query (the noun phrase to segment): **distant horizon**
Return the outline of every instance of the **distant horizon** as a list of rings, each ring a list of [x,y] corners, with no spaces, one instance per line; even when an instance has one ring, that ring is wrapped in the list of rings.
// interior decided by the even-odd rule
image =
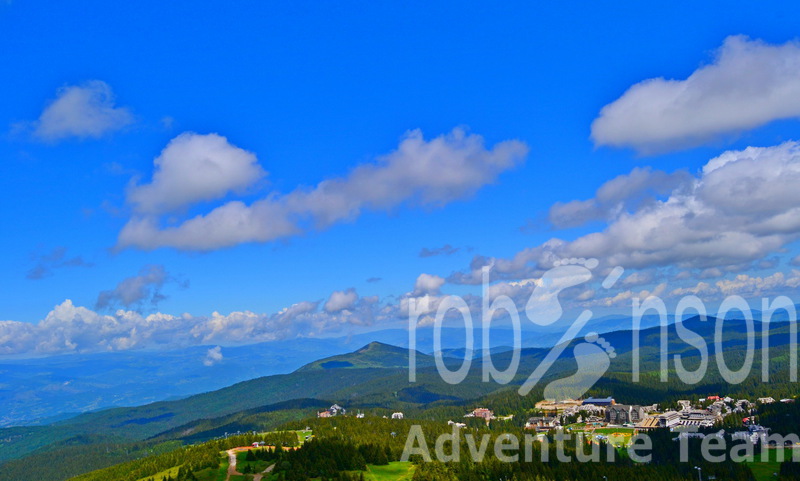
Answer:
[[[623,16],[594,5],[568,16],[559,5],[510,5],[470,9],[446,3],[409,10],[391,6],[272,5],[114,6],[87,0],[85,11],[33,1],[0,4],[0,30],[9,48],[1,55],[9,74],[0,80],[7,94],[0,121],[0,154],[7,162],[0,184],[8,199],[0,213],[11,234],[0,239],[0,356],[141,348],[165,343],[222,345],[356,332],[407,322],[409,304],[428,299],[433,310],[450,294],[464,297],[477,317],[484,268],[488,268],[489,297],[509,296],[521,313],[549,272],[558,265],[591,265],[592,278],[556,289],[567,318],[590,308],[596,316],[627,313],[633,300],[657,295],[671,307],[687,296],[697,296],[711,309],[732,295],[754,300],[793,295],[800,285],[800,197],[795,194],[800,161],[799,34],[793,24],[754,4],[696,5],[691,13],[628,2]],[[617,283],[601,282],[616,269],[621,269]],[[640,18],[659,18],[646,27]]]

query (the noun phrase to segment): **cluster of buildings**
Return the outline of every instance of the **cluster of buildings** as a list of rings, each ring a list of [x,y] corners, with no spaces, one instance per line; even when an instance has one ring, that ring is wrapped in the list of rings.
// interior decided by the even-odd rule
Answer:
[[[325,418],[334,417],[340,415],[346,415],[346,409],[342,407],[337,404],[333,404],[330,408],[317,413],[317,417],[321,418]]]
[[[541,412],[541,416],[529,417],[524,428],[541,433],[559,428],[567,422],[583,423],[588,428],[623,426],[641,431],[657,429],[667,429],[679,431],[713,427],[727,415],[733,413],[750,414],[758,404],[769,404],[777,402],[790,403],[795,399],[782,399],[778,401],[771,397],[758,398],[756,403],[743,399],[735,400],[729,397],[710,396],[699,399],[696,403],[689,400],[679,400],[677,410],[660,411],[658,405],[640,405],[618,404],[613,397],[597,398],[591,397],[582,400],[540,401],[535,407]],[[753,441],[764,437],[768,430],[751,422],[747,416],[743,420],[748,431],[733,432],[734,438],[749,439]],[[463,416],[467,418],[476,418],[484,420],[487,424],[492,420],[510,420],[512,416],[495,416],[492,410],[484,407],[477,407]],[[317,417],[324,418],[346,415],[346,409],[334,403],[330,408],[317,413]],[[391,419],[403,420],[405,415],[401,412],[393,412]],[[462,428],[466,427],[466,423],[451,421],[447,424]],[[364,414],[359,411],[356,417],[363,418]],[[693,433],[681,433],[691,437]]]
[[[758,398],[758,402],[761,404],[771,404],[777,402],[774,398],[770,397],[767,397],[763,398]],[[780,401],[778,402],[785,403],[793,403],[795,400],[791,398],[783,398],[785,399],[780,399]]]
[[[543,432],[560,427],[565,419],[570,418],[579,423],[584,423],[589,427],[622,426],[644,431],[653,429],[670,428],[703,428],[712,427],[730,413],[749,413],[757,404],[745,399],[735,400],[729,397],[710,396],[700,399],[695,403],[689,400],[678,400],[678,410],[660,411],[657,404],[648,406],[619,404],[611,397],[601,398],[591,397],[583,400],[541,401],[535,406],[543,415],[529,418],[524,428]],[[758,398],[757,403],[764,404],[779,402],[771,398]],[[761,433],[758,428],[750,429],[748,436],[757,436]],[[780,402],[794,402],[794,399],[781,399]]]
[[[347,410],[336,403],[329,408],[322,411],[317,412],[317,418],[329,418],[339,416],[343,416],[347,414]],[[391,419],[396,419],[400,420],[404,419],[404,414],[401,412],[395,412],[391,414]],[[364,413],[359,410],[356,415],[356,418],[360,419],[365,417]],[[387,416],[383,416],[383,418],[388,418]]]
[[[495,418],[494,413],[490,410],[486,408],[477,408],[470,412],[465,415],[464,417],[468,418],[472,417],[476,418],[480,418],[486,420],[487,422]]]

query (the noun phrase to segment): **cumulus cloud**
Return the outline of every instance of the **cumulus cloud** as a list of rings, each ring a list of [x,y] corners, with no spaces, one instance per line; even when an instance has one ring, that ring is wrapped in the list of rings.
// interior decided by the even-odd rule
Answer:
[[[422,248],[419,253],[419,257],[425,258],[429,257],[440,256],[448,256],[457,253],[460,249],[449,244],[445,244],[444,246],[435,248]]]
[[[80,85],[66,86],[59,89],[56,98],[44,110],[38,120],[30,123],[33,135],[41,140],[50,141],[57,141],[68,137],[87,138],[98,138],[108,133],[122,128],[132,123],[134,119],[132,114],[127,108],[115,106],[115,99],[111,87],[103,81],[93,80]]]
[[[445,284],[445,279],[439,276],[423,273],[417,277],[413,294],[417,296],[427,294],[438,294],[441,287]]]
[[[565,203],[556,203],[550,208],[548,219],[555,228],[566,228],[579,226],[592,221],[605,221],[626,210],[632,210],[653,202],[661,196],[672,193],[679,187],[691,181],[691,176],[688,172],[680,171],[671,174],[648,167],[635,167],[630,174],[621,175],[603,184],[597,191],[594,198],[586,200],[576,200]]]
[[[587,307],[596,306],[604,307],[625,306],[629,306],[634,298],[645,299],[651,296],[660,296],[665,293],[667,287],[667,283],[660,283],[651,290],[644,289],[637,292],[630,290],[624,290],[619,292],[612,296],[603,297],[590,300],[582,304]]]
[[[670,292],[670,296],[675,297],[682,297],[690,295],[701,296],[711,296],[717,294],[717,290],[709,283],[700,281],[696,285],[692,286],[679,287],[674,289]]]
[[[590,233],[571,241],[552,239],[543,244],[522,250],[510,259],[494,259],[476,256],[467,272],[455,272],[448,280],[455,283],[479,283],[481,267],[493,263],[493,276],[502,279],[519,279],[537,277],[545,269],[552,267],[554,260],[565,258],[597,258],[607,267],[619,265],[628,268],[640,269],[670,266],[686,269],[719,269],[726,271],[760,260],[783,249],[786,245],[800,238],[800,189],[795,188],[800,180],[800,145],[795,141],[771,147],[752,147],[739,151],[730,151],[710,160],[697,176],[675,188],[666,198],[642,204],[632,211],[624,210],[617,212],[602,231]]]
[[[401,298],[397,305],[387,306],[387,311],[392,313],[392,316],[408,320],[412,312],[412,304],[414,307],[413,313],[417,315],[417,325],[421,327],[430,326],[434,324],[438,310],[447,297],[442,295],[426,294],[417,295],[413,293],[409,293]],[[479,311],[481,303],[479,297],[472,295],[461,296],[465,303],[465,306],[448,309],[444,314],[442,320],[444,324],[452,321],[457,324],[463,322],[464,316],[471,315],[473,320],[479,318]]]
[[[35,265],[28,272],[26,277],[31,280],[39,280],[51,276],[54,270],[67,267],[92,267],[91,263],[86,261],[80,256],[67,257],[67,248],[63,247],[56,247],[51,251],[42,255],[37,256],[35,260]]]
[[[745,274],[740,274],[732,279],[724,279],[716,282],[716,286],[723,295],[753,295],[758,296],[767,292],[771,292],[778,288],[786,287],[791,288],[797,288],[800,284],[800,272],[793,270],[788,278],[783,272],[777,272],[765,277],[753,276]]]
[[[273,313],[257,313],[249,311],[235,311],[228,314],[214,312],[209,316],[195,316],[190,314],[174,315],[159,312],[147,315],[134,311],[121,309],[109,314],[103,314],[87,308],[75,305],[69,299],[58,305],[42,320],[37,323],[10,321],[0,321],[0,356],[17,355],[47,355],[64,353],[118,351],[146,348],[169,348],[202,345],[232,345],[343,333],[350,326],[368,326],[374,323],[399,320],[399,306],[382,306],[376,296],[361,297],[349,308],[334,313],[320,308],[320,302],[299,302]],[[222,359],[221,347],[218,360],[211,352],[212,361],[217,362]]]
[[[205,359],[203,361],[204,366],[210,367],[222,361],[224,357],[222,353],[221,345],[211,348],[207,351]]]
[[[186,132],[173,139],[154,161],[155,170],[150,183],[139,185],[132,185],[127,192],[127,200],[138,214],[160,214],[182,209],[197,202],[216,200],[231,192],[242,193],[266,175],[254,154],[230,144],[226,138],[217,134],[200,135],[196,133]]]
[[[162,265],[150,265],[144,267],[138,275],[125,278],[112,290],[101,291],[96,302],[96,309],[102,309],[117,306],[123,306],[127,308],[148,303],[154,306],[165,298],[161,293],[161,288],[171,278]]]
[[[791,289],[795,289],[800,286],[800,271],[793,269],[790,273],[776,272],[767,276],[752,276],[748,274],[739,274],[729,279],[721,279],[713,283],[701,281],[694,285],[675,288],[669,294],[673,297],[681,297],[687,295],[693,295],[704,296],[708,298],[718,298],[735,295],[744,296],[761,296],[778,293]]]
[[[726,39],[711,63],[698,68],[686,80],[649,79],[632,86],[618,99],[604,107],[592,124],[591,135],[596,144],[617,147],[631,147],[641,152],[665,151],[699,144],[726,134],[732,134],[757,127],[778,119],[795,118],[800,116],[800,43],[795,41],[775,46],[743,36],[731,36]]]
[[[177,225],[165,226],[157,215],[134,215],[119,233],[118,246],[150,249],[169,247],[190,250],[211,250],[248,242],[266,242],[299,234],[312,229],[323,229],[337,223],[355,220],[364,210],[387,211],[403,205],[430,207],[439,207],[453,201],[469,197],[482,187],[495,181],[500,174],[521,162],[527,153],[527,147],[519,141],[504,141],[487,150],[482,137],[456,129],[449,134],[425,141],[420,131],[408,132],[395,151],[353,169],[346,176],[324,180],[312,188],[300,187],[287,194],[273,193],[249,205],[239,201],[230,201],[205,214],[188,219]]]
[[[713,268],[708,268],[701,271],[698,276],[701,279],[709,279],[722,277],[724,274],[721,269],[715,267],[711,267]]]
[[[655,270],[647,270],[643,271],[637,271],[629,275],[622,279],[621,284],[622,286],[629,287],[644,285],[652,283],[656,279],[656,274]]]
[[[326,312],[338,312],[347,309],[353,309],[359,297],[354,288],[351,288],[344,291],[334,291],[325,304],[324,308]]]

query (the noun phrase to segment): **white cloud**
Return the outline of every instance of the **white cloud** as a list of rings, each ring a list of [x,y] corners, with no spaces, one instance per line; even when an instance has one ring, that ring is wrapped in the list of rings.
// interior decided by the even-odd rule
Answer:
[[[622,279],[622,286],[629,287],[644,285],[649,284],[653,282],[656,276],[656,272],[653,270],[648,270],[644,271],[638,271],[631,274]]]
[[[408,320],[411,313],[411,304],[414,303],[415,307],[414,311],[418,316],[417,325],[421,327],[433,325],[436,319],[438,309],[447,296],[430,294],[414,295],[410,293],[401,298],[397,305],[388,306],[385,308],[387,317],[393,317]],[[472,295],[461,296],[466,303],[466,307],[449,309],[445,312],[442,319],[444,326],[451,322],[455,325],[463,325],[464,316],[471,315],[473,320],[479,318],[480,299]]]
[[[204,366],[210,367],[222,361],[224,357],[222,353],[221,345],[208,349],[205,359],[203,361]]]
[[[348,309],[336,312],[329,312],[320,308],[319,302],[299,302],[272,314],[237,311],[226,314],[215,312],[209,316],[175,315],[160,313],[145,315],[131,310],[118,310],[112,314],[102,314],[87,308],[74,305],[69,299],[58,305],[42,320],[35,324],[15,321],[0,321],[0,356],[17,355],[46,355],[79,352],[121,351],[133,349],[203,345],[226,345],[272,341],[302,337],[312,337],[342,333],[349,326],[368,326],[375,322],[397,320],[399,313],[397,306],[380,306],[377,297],[362,297]]]
[[[543,270],[551,267],[556,258],[598,258],[606,267],[619,265],[627,269],[657,268],[671,266],[686,269],[720,269],[705,271],[708,275],[733,270],[778,252],[790,243],[800,239],[800,155],[800,143],[787,142],[778,146],[727,152],[709,162],[699,175],[675,188],[666,198],[638,205],[633,211],[621,210],[614,215],[602,231],[590,233],[571,241],[552,239],[541,245],[524,249],[509,259],[474,258],[467,272],[456,272],[447,279],[455,283],[477,283],[480,279],[480,267],[494,263],[493,278],[520,279],[539,276]]]
[[[130,186],[127,195],[127,200],[138,214],[159,214],[176,211],[198,202],[215,200],[223,197],[231,192],[242,193],[265,176],[264,170],[260,167],[254,154],[230,144],[226,138],[216,134],[201,135],[189,131],[174,138],[154,161],[155,169],[151,183]]]
[[[694,286],[683,287],[675,288],[670,292],[670,296],[675,297],[681,297],[690,295],[701,296],[699,295],[710,296],[717,294],[718,292],[710,283],[700,281]]]
[[[576,227],[592,221],[607,220],[623,211],[638,208],[645,204],[654,202],[659,196],[672,193],[679,187],[691,181],[691,175],[683,171],[679,171],[671,174],[646,167],[642,168],[636,167],[629,174],[621,175],[603,184],[597,191],[594,198],[587,200],[575,200],[565,203],[557,203],[550,208],[548,218],[555,228]]]
[[[133,122],[133,116],[127,108],[115,106],[114,96],[110,86],[103,81],[93,80],[80,85],[63,87],[58,90],[56,99],[49,104],[44,110],[37,121],[32,122],[33,136],[48,141],[57,141],[68,137],[87,138],[98,138],[107,133],[123,128]]]
[[[717,278],[721,277],[725,274],[717,267],[713,267],[711,268],[705,269],[700,272],[698,277],[702,279],[706,279]]]
[[[770,292],[778,288],[786,287],[791,288],[797,288],[800,283],[800,273],[794,270],[788,279],[782,272],[777,272],[765,277],[751,276],[744,274],[737,275],[734,279],[724,279],[716,282],[717,287],[722,294],[726,295],[752,295],[759,296],[766,292]]]
[[[612,296],[604,297],[591,300],[582,304],[587,307],[592,306],[612,307],[615,306],[630,306],[633,298],[645,299],[651,296],[661,296],[665,291],[667,287],[667,283],[660,283],[651,290],[646,290],[646,289],[636,292],[629,290],[622,291]]]
[[[350,310],[353,309],[359,297],[354,288],[351,288],[344,291],[335,291],[333,292],[324,306],[325,312],[338,312],[346,309]]]
[[[761,296],[783,292],[795,289],[800,286],[800,271],[795,269],[788,273],[776,272],[767,276],[752,276],[748,274],[739,274],[730,279],[721,279],[712,284],[702,281],[692,286],[681,287],[673,289],[670,293],[670,297],[681,297],[687,295],[700,295],[710,298],[717,298],[734,295],[747,296]]]
[[[779,45],[771,45],[759,40],[752,40],[744,36],[732,36],[725,39],[712,62],[697,69],[686,80],[649,79],[632,86],[618,99],[604,107],[592,125],[592,138],[596,144],[618,147],[631,147],[641,152],[661,151],[696,145],[726,134],[731,134],[754,128],[775,120],[800,117],[800,43],[794,41]]]
[[[423,273],[418,276],[415,282],[415,286],[413,295],[438,294],[441,287],[445,284],[445,279],[439,276]]]
[[[387,211],[402,205],[440,207],[450,202],[468,197],[484,186],[495,182],[499,174],[519,164],[527,153],[527,147],[519,141],[507,141],[496,144],[491,150],[485,148],[482,137],[456,129],[449,134],[426,141],[419,131],[408,132],[396,150],[369,163],[358,166],[343,177],[324,180],[312,188],[298,188],[285,195],[274,193],[249,205],[236,201],[228,202],[204,215],[199,215],[175,226],[163,226],[158,216],[136,215],[125,226],[119,235],[118,246],[151,249],[169,247],[190,250],[211,250],[248,242],[266,242],[302,233],[311,229],[322,229],[337,223],[355,220],[364,210]]]

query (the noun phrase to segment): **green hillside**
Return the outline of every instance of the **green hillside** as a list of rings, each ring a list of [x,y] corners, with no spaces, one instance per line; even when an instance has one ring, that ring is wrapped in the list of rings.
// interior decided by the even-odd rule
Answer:
[[[107,446],[87,458],[82,469],[91,470],[141,455],[158,443],[166,441],[199,442],[231,432],[272,429],[283,423],[312,416],[320,409],[335,402],[353,409],[364,409],[380,415],[396,410],[433,419],[446,419],[462,415],[469,406],[492,405],[506,414],[517,414],[519,420],[541,397],[541,387],[549,381],[575,372],[576,362],[571,353],[578,340],[570,343],[537,388],[529,396],[521,397],[515,391],[548,352],[543,349],[523,349],[517,377],[508,385],[482,382],[480,360],[475,360],[465,382],[453,385],[443,382],[431,357],[417,352],[417,383],[408,383],[408,350],[380,343],[372,343],[352,353],[319,360],[289,374],[265,377],[236,384],[227,388],[175,401],[161,402],[133,408],[117,408],[83,415],[47,426],[19,427],[0,430],[0,460],[6,461],[31,455],[46,459],[48,453],[77,453],[82,447]],[[616,348],[617,355],[610,368],[588,394],[612,395],[628,403],[668,403],[693,394],[717,394],[786,397],[796,393],[796,385],[788,382],[788,326],[776,323],[770,331],[770,369],[773,381],[766,385],[760,381],[761,351],[756,351],[752,377],[733,387],[721,378],[712,359],[706,376],[699,384],[685,385],[678,379],[671,360],[668,383],[659,382],[660,356],[659,327],[641,331],[640,351],[642,377],[636,384],[631,380],[632,347],[630,330],[602,335]],[[723,347],[728,365],[737,368],[745,354],[744,322],[726,322]],[[669,355],[680,353],[689,367],[698,362],[698,351],[676,337],[674,327],[669,327]],[[694,319],[685,324],[710,343],[714,337],[713,320],[704,322]],[[494,362],[500,369],[509,363],[512,352],[493,354]],[[0,480],[6,467],[26,463],[25,459],[0,467]],[[454,370],[461,361],[447,360],[449,367]],[[760,347],[760,326],[756,324],[757,343]],[[64,479],[62,475],[54,474],[49,479]],[[147,442],[137,448],[134,443]]]
[[[354,352],[330,357],[312,362],[300,368],[297,372],[303,372],[319,370],[344,369],[385,368],[407,368],[409,364],[409,349],[398,347],[379,342],[373,342]],[[416,352],[416,362],[418,366],[429,367],[435,364],[434,357]]]
[[[214,418],[258,407],[301,398],[336,399],[341,396],[369,394],[360,390],[358,386],[368,386],[369,381],[380,378],[392,378],[391,384],[397,386],[395,391],[407,386],[407,375],[398,375],[398,367],[408,365],[408,350],[379,343],[372,343],[355,352],[329,359],[352,364],[347,368],[315,368],[314,363],[289,374],[263,377],[235,384],[227,388],[174,401],[164,401],[133,408],[115,408],[81,415],[65,421],[46,426],[31,426],[0,429],[0,462],[21,457],[50,445],[85,435],[102,433],[116,440],[127,441],[143,440],[163,432],[199,419]],[[417,360],[420,365],[433,365],[433,358],[417,352]],[[373,391],[384,389],[385,384],[374,384]]]

